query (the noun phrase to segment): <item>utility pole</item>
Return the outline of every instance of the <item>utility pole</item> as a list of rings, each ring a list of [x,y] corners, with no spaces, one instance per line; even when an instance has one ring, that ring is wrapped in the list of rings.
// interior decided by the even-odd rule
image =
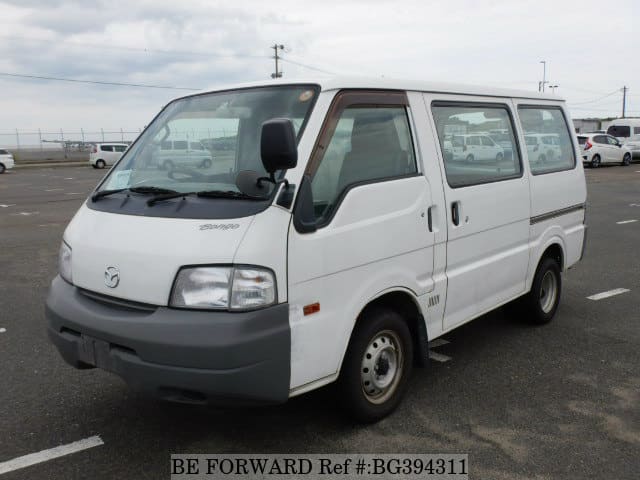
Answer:
[[[625,118],[626,110],[626,96],[628,88],[629,87],[624,86],[622,89],[623,93],[622,108],[622,118]]]
[[[542,82],[539,82],[539,91],[544,92],[545,90],[545,84],[549,82],[546,81],[546,62],[547,61],[543,60],[539,62],[543,64],[543,78]]]
[[[273,57],[275,61],[275,73],[271,74],[271,77],[275,79],[280,78],[282,77],[282,73],[279,69],[279,63],[278,63],[280,56],[279,58],[278,50],[284,50],[284,45],[280,44],[275,44],[270,48],[274,49],[274,57]]]

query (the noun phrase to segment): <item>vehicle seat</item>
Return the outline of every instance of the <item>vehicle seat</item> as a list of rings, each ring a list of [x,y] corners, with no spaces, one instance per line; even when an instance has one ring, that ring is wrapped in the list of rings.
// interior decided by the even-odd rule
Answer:
[[[392,114],[382,111],[373,115],[355,117],[351,137],[351,151],[346,154],[341,169],[339,179],[339,190],[350,184],[366,180],[398,176],[409,172],[409,156],[406,150],[402,150]]]

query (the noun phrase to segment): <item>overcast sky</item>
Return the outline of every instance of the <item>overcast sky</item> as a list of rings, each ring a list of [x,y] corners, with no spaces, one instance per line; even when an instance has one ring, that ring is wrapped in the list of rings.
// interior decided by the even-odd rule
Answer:
[[[446,81],[536,90],[543,70],[540,60],[546,60],[548,79],[569,102],[574,117],[620,115],[623,85],[630,87],[627,109],[630,114],[640,116],[640,68],[638,64],[638,41],[632,37],[632,29],[640,30],[640,1],[617,0],[608,7],[606,2],[583,0],[523,1],[411,0],[397,1],[375,0],[270,1],[154,0],[102,1],[0,0],[0,73],[196,88],[269,78],[274,69],[269,46],[277,42],[285,45],[284,78],[318,76],[319,72],[292,62],[334,73]],[[137,129],[144,126],[167,101],[189,91],[91,85],[0,76],[0,133],[20,130]]]

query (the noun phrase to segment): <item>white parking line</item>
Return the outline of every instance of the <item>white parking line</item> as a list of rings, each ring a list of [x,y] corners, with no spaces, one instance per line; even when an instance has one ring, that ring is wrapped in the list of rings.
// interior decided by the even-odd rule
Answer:
[[[88,438],[35,453],[23,456],[7,461],[0,463],[0,474],[6,473],[60,457],[75,453],[80,451],[105,444],[99,436],[93,436]]]
[[[600,300],[606,298],[624,293],[628,292],[631,290],[624,288],[619,288],[615,289],[596,294],[587,297],[587,299],[594,300]]]
[[[80,195],[83,193],[75,192],[67,192],[69,193],[65,193],[65,195]]]
[[[6,328],[0,328],[0,333],[5,333],[7,331]]]
[[[632,203],[630,204],[629,205],[629,206],[634,207],[640,207],[640,204]]]
[[[633,223],[639,221],[635,219],[630,219],[632,220],[627,220],[616,222],[616,223],[620,225],[623,224]]]
[[[436,340],[429,342],[429,348],[436,348],[443,345],[449,344],[450,342],[444,339],[440,338],[436,339]]]
[[[48,192],[61,191],[65,189],[61,188],[55,188],[53,189],[46,189],[45,192]]]
[[[29,216],[39,214],[39,212],[18,212],[20,213],[16,213],[10,214],[13,216]]]
[[[17,205],[15,204],[0,204],[0,208],[6,208],[11,207]]]

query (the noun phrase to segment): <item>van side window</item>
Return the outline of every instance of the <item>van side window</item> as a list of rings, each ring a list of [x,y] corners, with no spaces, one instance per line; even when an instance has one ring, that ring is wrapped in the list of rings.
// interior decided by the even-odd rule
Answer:
[[[634,135],[636,135],[640,134],[640,127],[634,127]]]
[[[575,168],[576,163],[574,147],[570,135],[566,120],[560,108],[555,107],[519,106],[519,113],[520,121],[526,138],[537,138],[536,143],[530,145],[527,139],[527,154],[531,170],[534,175]]]
[[[114,148],[116,152],[123,152],[128,148],[122,145],[115,145]]]
[[[333,133],[312,181],[312,188],[316,217],[319,224],[326,222],[331,216],[342,194],[350,187],[359,183],[400,177],[416,173],[417,169],[406,109],[401,106],[384,106],[374,107],[354,105],[342,110]]]
[[[630,126],[615,125],[611,125],[607,130],[607,134],[617,137],[626,137],[624,138],[631,136],[631,130]]]
[[[520,177],[523,172],[510,113],[505,105],[487,105],[461,104],[445,102],[434,102],[431,107],[443,156],[446,176],[450,186],[454,188],[474,185]]]
[[[113,152],[113,146],[109,145],[101,145],[101,151],[109,152]]]

